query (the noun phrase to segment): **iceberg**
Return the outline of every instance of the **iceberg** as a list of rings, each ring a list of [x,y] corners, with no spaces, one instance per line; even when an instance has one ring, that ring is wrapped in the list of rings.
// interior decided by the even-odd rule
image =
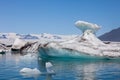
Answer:
[[[49,68],[53,66],[52,63],[48,62],[46,62],[46,68]]]
[[[47,73],[51,74],[49,73],[55,73],[53,69],[51,68],[53,67],[52,63],[48,62],[46,62],[46,67]]]
[[[26,77],[37,77],[42,73],[36,68],[32,69],[30,68],[24,68],[20,70],[20,74]]]
[[[29,34],[27,35],[20,35],[20,39],[39,39],[37,36],[33,36]]]
[[[96,24],[90,23],[83,21],[77,21],[75,24],[77,28],[78,28],[83,32],[82,36],[79,36],[70,40],[59,42],[52,42],[52,41],[41,45],[39,48],[39,56],[43,58],[57,58],[55,57],[64,58],[71,58],[88,59],[109,59],[113,58],[117,59],[120,58],[120,46],[116,45],[113,46],[112,44],[106,44],[100,40],[96,37],[95,32],[101,28]]]
[[[96,24],[91,23],[83,21],[77,21],[76,23],[75,21],[75,26],[81,30],[83,32],[87,30],[92,30],[90,31],[95,32],[101,28]]]
[[[41,72],[36,68],[33,69],[29,68],[24,68],[20,70],[21,73],[25,73],[32,74],[40,74]]]
[[[16,38],[12,46],[11,50],[14,51],[18,51],[27,44],[27,42],[18,38]]]

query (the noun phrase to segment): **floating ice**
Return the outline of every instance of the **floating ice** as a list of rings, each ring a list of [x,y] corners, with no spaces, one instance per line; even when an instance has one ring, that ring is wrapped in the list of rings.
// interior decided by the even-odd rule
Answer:
[[[51,62],[46,62],[46,68],[48,68],[53,66]]]
[[[32,74],[40,74],[41,72],[36,68],[33,69],[29,68],[24,68],[20,70],[21,73]]]
[[[81,30],[83,32],[87,30],[89,30],[93,31],[93,33],[97,31],[97,30],[101,28],[96,24],[91,23],[83,21],[77,21],[76,23],[75,21],[75,26]]]
[[[33,69],[29,68],[24,68],[20,70],[21,75],[23,75],[25,77],[37,77],[42,73],[36,68]]]
[[[48,62],[46,62],[46,67],[47,73],[54,73],[53,69],[52,68],[53,64],[52,66],[52,63]]]

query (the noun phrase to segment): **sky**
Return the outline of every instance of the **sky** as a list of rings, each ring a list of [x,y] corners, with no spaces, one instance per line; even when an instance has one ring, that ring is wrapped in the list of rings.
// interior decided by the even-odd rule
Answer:
[[[68,34],[66,35],[75,34],[81,34],[81,31],[75,27],[75,22],[79,20],[86,21],[92,23],[94,23],[100,26],[101,26],[101,28],[97,33],[97,35],[101,35],[113,29],[120,27],[120,0],[0,0],[0,32],[6,33],[13,32],[23,34],[27,34],[31,33],[38,34],[42,33],[59,34]]]

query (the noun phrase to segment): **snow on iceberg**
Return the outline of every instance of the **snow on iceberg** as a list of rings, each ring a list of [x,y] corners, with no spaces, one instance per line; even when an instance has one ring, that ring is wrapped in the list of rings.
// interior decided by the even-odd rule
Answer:
[[[95,34],[93,34],[91,30],[86,30],[81,37],[82,40],[85,40],[94,45],[106,45],[104,43],[95,36]]]
[[[39,51],[40,57],[62,57],[77,58],[92,59],[94,58],[95,59],[112,58],[120,58],[120,46],[114,46],[114,48],[112,48],[112,45],[109,45],[105,44],[100,40],[96,37],[94,33],[100,28],[98,25],[82,21],[78,21],[75,23],[77,27],[83,31],[83,32],[82,36],[79,36],[71,40],[60,42],[50,42],[43,44],[40,46]]]
[[[91,31],[95,32],[101,28],[96,24],[91,23],[83,21],[77,21],[76,23],[75,21],[75,26],[81,30],[83,32],[87,30],[91,30]]]
[[[13,49],[19,50],[20,49],[27,44],[27,42],[18,38],[16,38],[12,46],[12,50]]]

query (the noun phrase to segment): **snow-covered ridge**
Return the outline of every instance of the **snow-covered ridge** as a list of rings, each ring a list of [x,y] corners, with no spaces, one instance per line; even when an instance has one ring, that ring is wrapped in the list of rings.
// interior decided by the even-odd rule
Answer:
[[[46,33],[36,34],[25,34],[11,33],[0,33],[0,39],[14,39],[18,38],[23,39],[48,39],[49,40],[50,39],[55,40],[66,39],[70,39],[75,37],[78,35],[64,35],[50,34]]]
[[[30,34],[24,35],[26,34],[11,33],[0,33],[0,43],[2,47],[0,47],[0,49],[4,50],[4,49],[6,50],[7,48],[7,51],[13,50],[17,50],[25,52],[35,52],[39,51],[37,50],[40,44],[43,44],[48,42],[55,41],[57,42],[66,41],[74,38],[78,35],[58,35],[45,33],[39,34]]]
[[[11,33],[0,33],[0,43],[6,44],[9,45],[13,44],[16,39],[18,38],[23,40],[32,41],[34,42],[35,41],[49,42],[50,41],[64,41],[72,39],[76,37],[78,35],[64,35],[50,34],[46,33],[36,34],[25,34]]]

